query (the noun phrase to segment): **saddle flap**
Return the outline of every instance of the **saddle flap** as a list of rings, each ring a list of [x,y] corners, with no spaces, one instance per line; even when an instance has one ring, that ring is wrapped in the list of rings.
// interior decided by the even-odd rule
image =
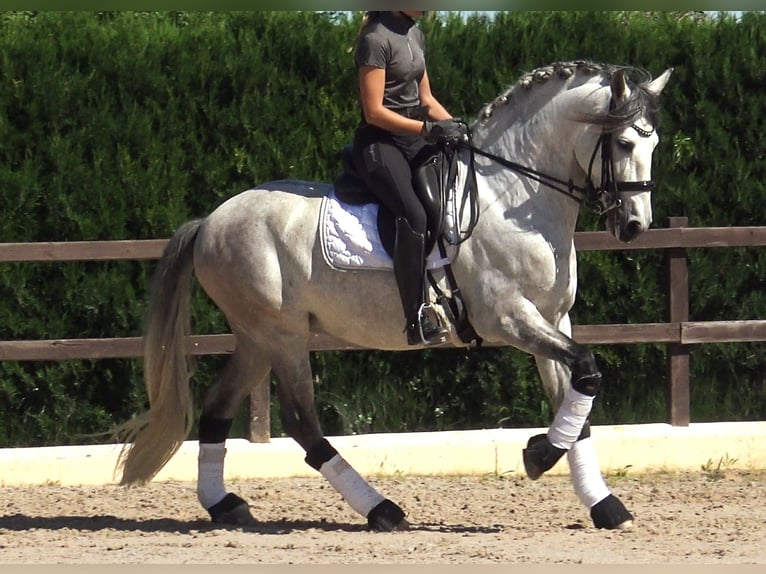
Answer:
[[[413,186],[426,212],[428,224],[429,240],[433,241],[441,235],[444,229],[445,199],[447,191],[445,183],[442,178],[444,158],[443,153],[435,146],[425,146],[413,162]]]

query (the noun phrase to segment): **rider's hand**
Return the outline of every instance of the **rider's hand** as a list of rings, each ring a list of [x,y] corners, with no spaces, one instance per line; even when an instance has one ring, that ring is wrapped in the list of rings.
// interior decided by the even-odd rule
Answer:
[[[450,119],[435,121],[424,121],[421,133],[428,141],[440,144],[454,145],[468,138],[468,126],[459,118],[452,118]]]

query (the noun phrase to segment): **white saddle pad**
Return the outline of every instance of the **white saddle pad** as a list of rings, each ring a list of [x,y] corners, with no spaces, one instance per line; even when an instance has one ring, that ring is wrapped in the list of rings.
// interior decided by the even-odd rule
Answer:
[[[340,202],[333,192],[323,199],[320,213],[319,232],[324,259],[332,268],[340,270],[368,270],[393,269],[393,261],[383,247],[377,227],[378,204],[374,203],[353,205]],[[437,247],[428,255],[426,265],[429,270],[442,267],[451,261],[456,251],[456,247],[448,243],[446,256],[442,257]],[[452,225],[448,209],[447,228]]]

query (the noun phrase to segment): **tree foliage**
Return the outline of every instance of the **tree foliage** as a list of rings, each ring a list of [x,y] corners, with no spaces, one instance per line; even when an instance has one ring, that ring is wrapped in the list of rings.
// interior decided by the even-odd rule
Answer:
[[[204,216],[229,196],[263,181],[286,177],[330,181],[340,169],[339,150],[350,140],[359,117],[352,48],[361,17],[339,12],[5,12],[0,15],[0,197],[0,232],[5,242],[165,238],[186,219]],[[662,142],[655,155],[655,222],[662,227],[667,217],[685,215],[693,226],[763,225],[766,167],[761,133],[766,122],[766,17],[762,12],[711,19],[689,12],[504,12],[495,17],[445,15],[422,20],[428,39],[429,73],[435,93],[454,114],[469,118],[524,72],[555,60],[584,59],[636,65],[657,75],[670,66],[676,70],[663,95]],[[313,354],[318,405],[326,431],[333,433],[545,425],[551,415],[531,358],[511,348],[400,353],[365,352]],[[5,340],[140,336],[151,262],[4,264],[0,269],[0,337]],[[0,446],[79,443],[146,408],[139,360],[107,360],[48,363],[0,362]],[[579,290],[572,320],[581,324],[666,321],[667,289],[661,252],[580,253]],[[763,419],[766,414],[763,347],[752,344],[695,346],[692,355],[692,420]],[[759,249],[690,250],[692,320],[730,320],[766,317],[766,255]],[[593,416],[596,424],[665,420],[665,349],[657,344],[596,347],[606,380]],[[223,317],[198,290],[194,300],[194,328],[197,333],[227,332]],[[193,384],[197,393],[212,381],[225,358],[203,358]],[[602,222],[583,212],[579,227],[598,230]],[[280,432],[278,417],[274,416],[274,435]]]

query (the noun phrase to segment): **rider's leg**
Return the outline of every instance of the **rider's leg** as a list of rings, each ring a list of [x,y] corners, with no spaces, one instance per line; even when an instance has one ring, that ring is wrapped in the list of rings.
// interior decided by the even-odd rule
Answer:
[[[408,344],[428,344],[444,342],[446,331],[439,324],[432,321],[428,313],[421,313],[425,299],[425,236],[427,228],[427,219],[425,211],[412,186],[412,173],[408,160],[399,148],[391,141],[385,141],[386,135],[379,136],[383,141],[374,138],[377,132],[369,130],[372,135],[365,137],[364,133],[355,140],[355,162],[357,169],[367,185],[376,196],[397,217],[394,257],[394,271],[406,319]]]
[[[431,320],[428,313],[423,312],[425,297],[424,289],[425,239],[423,234],[414,232],[405,219],[400,217],[396,219],[396,234],[394,254],[394,271],[406,319],[406,327],[408,344],[431,344],[445,342],[445,332],[441,326]]]

